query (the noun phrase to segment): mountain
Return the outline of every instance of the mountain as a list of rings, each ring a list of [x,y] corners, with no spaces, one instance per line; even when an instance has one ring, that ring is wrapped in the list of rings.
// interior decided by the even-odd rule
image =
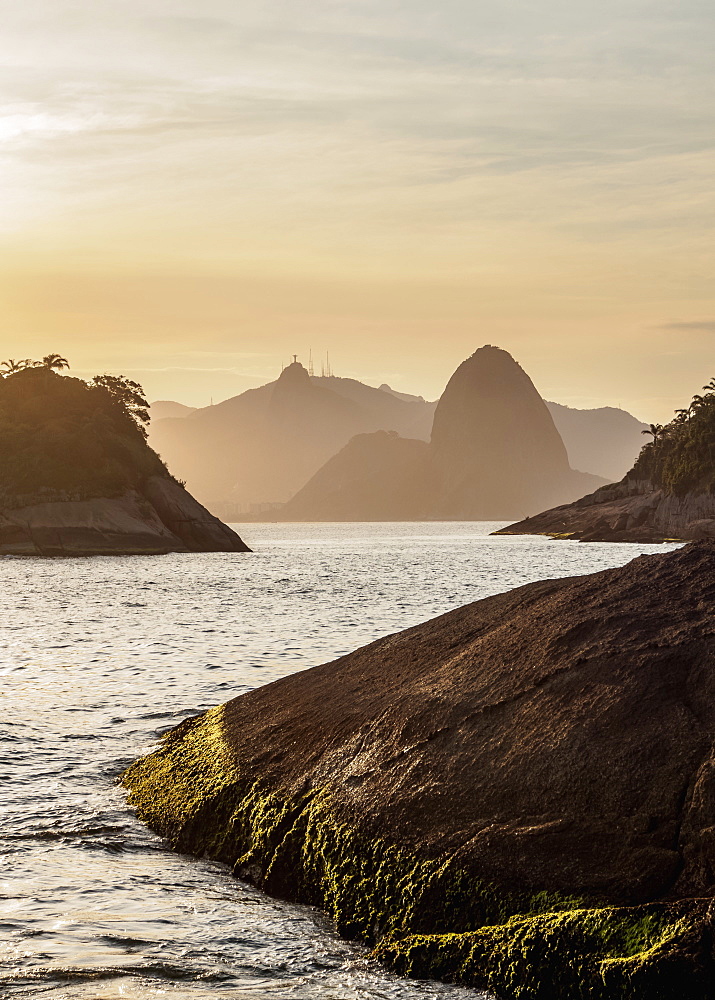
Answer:
[[[228,517],[240,517],[252,508],[257,512],[275,509],[296,494],[326,462],[338,455],[354,435],[392,430],[403,438],[430,441],[437,404],[414,395],[397,392],[384,382],[378,389],[353,379],[330,376],[310,376],[297,361],[278,380],[210,407],[196,409],[168,400],[153,402],[150,441],[198,496]],[[617,480],[630,467],[640,447],[642,424],[625,411],[608,408],[580,411],[555,403],[546,403],[564,443],[571,468]],[[345,471],[354,459],[367,469],[368,455],[363,443],[359,458],[355,450],[343,455],[338,463]],[[381,468],[380,439],[376,439],[375,477]],[[598,484],[593,480],[582,485],[582,491]],[[379,478],[375,481],[388,491],[388,482]]]
[[[544,580],[470,604],[320,665],[259,687],[182,723],[122,776],[140,816],[178,851],[222,861],[236,874],[275,896],[324,907],[342,935],[376,945],[375,955],[405,975],[446,979],[514,1000],[706,1000],[715,996],[713,904],[715,900],[715,637],[711,615],[715,590],[715,544],[698,543],[668,554],[643,556],[622,567],[568,579]]]
[[[419,401],[406,401],[351,379],[332,377],[312,377],[297,361],[286,368],[277,380],[209,407],[198,409],[185,416],[152,421],[149,441],[200,498],[220,510],[230,505],[234,513],[258,506],[287,500],[356,434],[389,429],[408,436],[428,435],[431,424],[430,404]]]
[[[103,376],[90,383],[39,367],[29,367],[0,378],[0,449],[3,459],[0,469],[0,554],[21,555],[147,554],[195,551],[248,551],[240,537],[200,505],[170,474],[156,453],[149,447],[137,419],[143,420],[144,399],[133,390],[141,388],[119,377]]]
[[[150,406],[151,420],[157,420],[171,418],[185,417],[194,412],[196,408],[188,406],[179,402],[168,400],[159,400],[151,402]]]
[[[620,480],[632,466],[643,444],[642,432],[648,426],[626,411],[612,407],[603,407],[591,409],[575,409],[556,402],[545,402],[564,443],[572,467],[598,475],[612,481]]]
[[[597,478],[571,469],[565,447],[547,407],[527,374],[508,352],[492,346],[484,346],[461,364],[450,379],[436,409],[432,433],[429,475],[431,487],[430,516],[448,519],[504,519],[512,509],[528,512],[539,509],[545,496],[576,497],[589,482],[592,487],[600,483]]]
[[[319,471],[278,514],[282,520],[389,520],[393,519],[504,520],[517,511],[524,514],[541,509],[547,497],[568,501],[604,482],[601,478],[570,469],[566,450],[547,407],[528,376],[506,351],[486,345],[461,364],[450,380],[436,408],[430,444],[382,434],[364,435],[350,442]]]
[[[425,403],[428,402],[421,396],[400,392],[391,388],[387,383],[384,383],[379,386],[379,390],[390,394],[405,401]],[[433,408],[434,408],[437,403],[427,404]]]
[[[423,397],[395,392],[388,387],[382,386],[377,389],[357,380],[332,376],[316,376],[311,378],[314,384],[322,385],[345,397],[358,403],[371,413],[373,421],[378,421],[380,430],[392,430],[404,437],[412,437],[427,441],[430,437],[436,404],[425,401]]]
[[[270,516],[281,520],[308,521],[368,521],[413,520],[422,517],[426,467],[429,445],[424,441],[399,437],[396,432],[377,431],[370,434],[356,435],[313,476],[290,502]]]
[[[715,380],[706,387],[705,395],[696,395],[689,407],[677,411],[674,419],[664,427],[652,425],[649,431],[653,439],[645,445],[632,468],[620,483],[599,489],[570,504],[563,504],[506,527],[500,534],[540,534],[594,541],[655,541],[715,538]]]

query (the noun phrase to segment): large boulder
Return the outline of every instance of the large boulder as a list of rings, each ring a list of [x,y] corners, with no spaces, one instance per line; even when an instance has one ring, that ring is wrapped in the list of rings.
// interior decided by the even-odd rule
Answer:
[[[487,986],[513,998],[710,998],[715,990],[711,909],[715,890],[715,544],[705,541],[665,555],[641,557],[624,567],[584,577],[535,583],[473,604],[371,644],[337,660],[252,691],[177,727],[156,752],[136,763],[123,775],[140,815],[180,850],[209,855],[233,865],[236,873],[275,894],[325,907],[343,934],[377,943],[377,953],[401,972]]]

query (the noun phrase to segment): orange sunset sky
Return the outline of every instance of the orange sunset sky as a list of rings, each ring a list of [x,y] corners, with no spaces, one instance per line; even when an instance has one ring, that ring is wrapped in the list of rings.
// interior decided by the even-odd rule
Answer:
[[[714,9],[709,0],[516,0],[442,0],[324,0],[320,2],[188,0],[26,0],[3,4],[0,82],[0,255],[1,357],[34,357],[56,350],[68,356],[77,375],[114,370],[140,379],[150,396],[204,405],[275,377],[289,354],[330,353],[335,372],[435,398],[458,363],[484,342],[511,350],[546,397],[577,406],[622,405],[646,420],[665,420],[715,372],[715,220]]]

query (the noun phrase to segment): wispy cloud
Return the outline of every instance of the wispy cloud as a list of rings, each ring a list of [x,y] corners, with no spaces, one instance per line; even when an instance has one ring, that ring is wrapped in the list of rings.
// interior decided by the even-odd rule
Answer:
[[[701,321],[673,321],[659,325],[657,329],[668,331],[681,332],[694,332],[715,333],[715,320],[703,320]]]
[[[140,354],[148,338],[262,350],[279,360],[297,344],[346,338],[369,372],[420,363],[404,346],[423,337],[441,374],[414,387],[433,395],[481,321],[488,340],[500,335],[522,345],[546,337],[551,351],[533,348],[534,368],[584,333],[578,316],[596,338],[595,323],[642,359],[641,337],[664,317],[713,316],[712,292],[715,150],[715,9],[709,0],[538,0],[393,0],[271,0],[250,4],[213,0],[124,0],[118,5],[82,0],[26,0],[6,8],[0,40],[0,263],[36,277],[33,288],[14,280],[15,324],[68,331],[68,343],[87,344],[99,329]],[[690,332],[704,355],[710,320],[663,324],[661,340]],[[169,365],[249,366],[250,359],[172,355]],[[441,344],[458,323],[464,333],[448,363]],[[188,281],[187,276],[220,276],[219,285]],[[128,273],[149,276],[141,287],[123,279]],[[573,389],[591,399],[599,394],[591,384]],[[95,273],[106,278],[95,287],[83,277]],[[591,372],[590,358],[574,368]]]

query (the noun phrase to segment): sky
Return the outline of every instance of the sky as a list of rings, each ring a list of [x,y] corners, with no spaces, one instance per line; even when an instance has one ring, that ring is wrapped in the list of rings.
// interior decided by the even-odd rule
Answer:
[[[715,61],[715,8],[710,0],[392,0],[260,0],[102,0],[0,0],[0,358],[64,353],[79,376],[110,370],[139,379],[150,396],[204,405],[275,377],[292,354],[319,359],[329,350],[334,372],[436,399],[456,365],[485,342],[506,348],[524,366],[544,396],[573,406],[622,405],[646,420],[665,420],[715,373]]]

